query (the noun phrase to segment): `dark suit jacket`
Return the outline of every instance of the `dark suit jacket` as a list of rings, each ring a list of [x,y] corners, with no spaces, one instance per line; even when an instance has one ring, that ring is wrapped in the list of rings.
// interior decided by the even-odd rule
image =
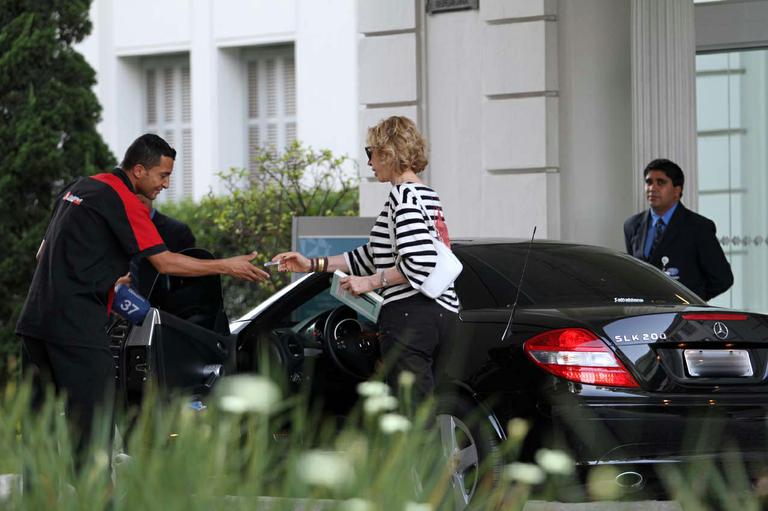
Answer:
[[[167,216],[156,210],[152,220],[168,249],[173,252],[178,252],[184,249],[194,247],[196,242],[195,238],[191,230],[186,224],[171,217]]]
[[[679,203],[655,251],[650,254],[647,262],[662,270],[661,258],[665,256],[669,258],[667,268],[678,268],[680,282],[705,300],[709,300],[729,289],[733,283],[733,275],[730,266],[716,237],[716,227],[712,221],[684,207],[682,203]],[[627,253],[642,260],[648,229],[651,224],[650,212],[646,210],[631,217],[624,223],[624,233]]]

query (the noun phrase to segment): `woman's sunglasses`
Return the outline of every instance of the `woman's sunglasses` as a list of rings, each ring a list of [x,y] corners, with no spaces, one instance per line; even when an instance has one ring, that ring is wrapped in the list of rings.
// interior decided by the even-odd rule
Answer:
[[[366,146],[365,148],[365,152],[367,156],[368,160],[371,160],[372,156],[373,147],[369,146]]]

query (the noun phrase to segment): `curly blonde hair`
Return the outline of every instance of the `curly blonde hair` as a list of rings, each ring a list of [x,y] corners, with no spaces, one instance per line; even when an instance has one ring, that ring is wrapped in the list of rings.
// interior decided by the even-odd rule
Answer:
[[[399,116],[392,116],[369,128],[367,134],[367,145],[376,150],[386,165],[392,164],[395,171],[399,174],[409,169],[416,173],[423,171],[428,163],[426,142],[413,121],[407,117]]]

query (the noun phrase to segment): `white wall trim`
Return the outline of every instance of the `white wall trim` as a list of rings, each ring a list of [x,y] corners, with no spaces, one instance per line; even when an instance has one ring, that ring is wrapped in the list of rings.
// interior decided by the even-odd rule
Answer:
[[[731,0],[712,3],[695,4],[696,48],[697,52],[768,47],[768,1],[762,0]]]
[[[216,46],[221,49],[230,48],[268,45],[277,44],[293,44],[296,40],[296,36],[295,32],[285,32],[281,33],[267,34],[244,37],[218,38],[215,41]]]
[[[155,45],[146,45],[126,47],[115,47],[115,57],[126,57],[143,56],[160,55],[182,53],[189,53],[191,46],[189,42],[185,42],[183,43],[179,43]]]

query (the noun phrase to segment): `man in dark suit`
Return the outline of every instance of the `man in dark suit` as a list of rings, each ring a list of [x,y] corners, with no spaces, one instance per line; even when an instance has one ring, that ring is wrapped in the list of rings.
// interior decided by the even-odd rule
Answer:
[[[627,253],[661,269],[704,299],[709,300],[728,290],[733,285],[733,275],[729,264],[717,239],[715,224],[710,220],[687,209],[680,201],[684,183],[684,175],[679,166],[667,159],[657,159],[650,162],[644,170],[645,192],[650,208],[629,218],[624,224],[624,233]]]

